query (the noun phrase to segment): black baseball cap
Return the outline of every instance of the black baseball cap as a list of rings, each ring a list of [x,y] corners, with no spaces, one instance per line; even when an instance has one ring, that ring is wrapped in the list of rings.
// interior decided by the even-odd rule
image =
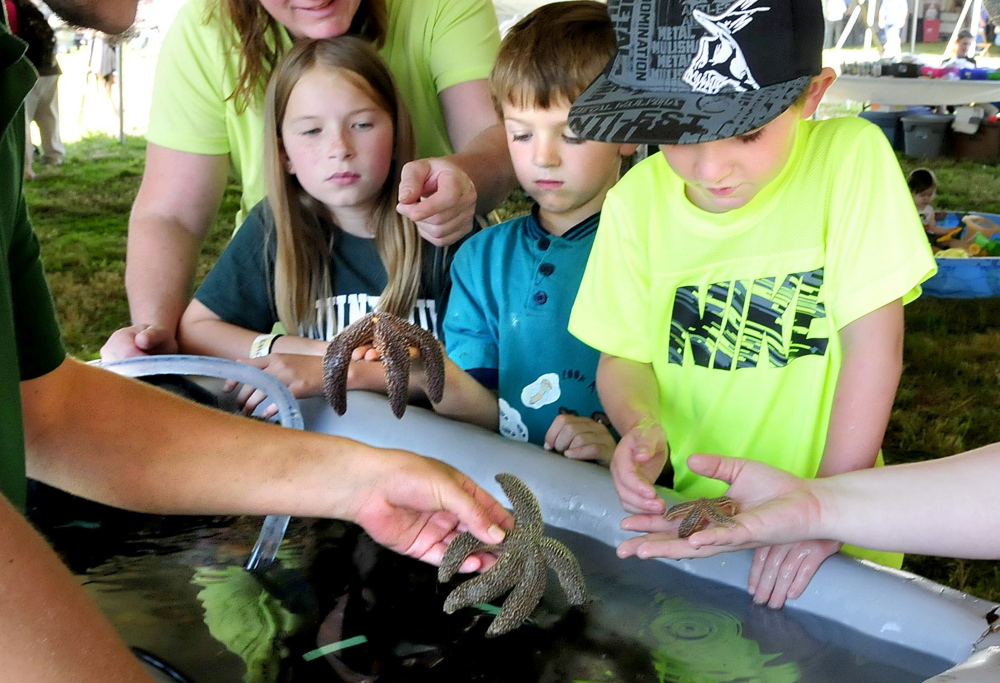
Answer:
[[[821,0],[609,0],[608,9],[618,34],[618,51],[601,74],[574,103],[568,121],[574,133],[588,139],[617,143],[692,144],[741,135],[765,125],[788,108],[821,70],[824,25]]]

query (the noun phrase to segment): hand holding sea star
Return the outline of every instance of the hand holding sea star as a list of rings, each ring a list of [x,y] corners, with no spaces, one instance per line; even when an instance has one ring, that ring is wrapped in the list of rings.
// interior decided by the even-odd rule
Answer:
[[[442,583],[451,579],[468,555],[480,551],[496,552],[501,555],[491,568],[455,588],[444,602],[444,611],[450,614],[461,608],[492,600],[509,591],[500,611],[486,632],[487,638],[504,634],[520,625],[533,611],[543,595],[547,581],[547,566],[554,568],[570,604],[577,605],[586,602],[586,586],[579,564],[569,549],[560,542],[542,535],[544,528],[540,507],[534,495],[523,482],[513,475],[501,472],[496,478],[512,505],[515,524],[499,545],[486,544],[466,531],[454,538],[445,553],[438,574],[438,580]]]
[[[324,391],[327,399],[338,415],[344,415],[347,407],[347,377],[353,351],[358,347],[370,343],[381,355],[386,374],[387,392],[394,415],[398,418],[402,417],[406,407],[409,393],[410,347],[416,347],[424,364],[427,375],[428,397],[435,403],[442,401],[444,386],[444,364],[441,346],[430,332],[389,313],[373,312],[356,321],[337,335],[329,345],[323,360],[324,374]]]
[[[731,517],[738,513],[739,507],[735,501],[727,496],[723,496],[715,498],[702,498],[677,504],[666,511],[664,517],[668,520],[683,518],[678,529],[679,538],[685,538],[713,523],[725,526],[732,526],[736,524]]]

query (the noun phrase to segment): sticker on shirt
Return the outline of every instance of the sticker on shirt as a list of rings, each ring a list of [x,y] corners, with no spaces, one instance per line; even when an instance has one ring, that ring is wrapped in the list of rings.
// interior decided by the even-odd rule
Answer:
[[[527,407],[535,409],[539,409],[556,401],[560,398],[561,394],[560,384],[558,375],[554,373],[546,373],[541,376],[522,390],[521,397],[522,404]]]
[[[528,442],[528,430],[523,421],[519,412],[508,404],[503,398],[498,399],[499,411],[499,431],[502,436],[517,441]]]

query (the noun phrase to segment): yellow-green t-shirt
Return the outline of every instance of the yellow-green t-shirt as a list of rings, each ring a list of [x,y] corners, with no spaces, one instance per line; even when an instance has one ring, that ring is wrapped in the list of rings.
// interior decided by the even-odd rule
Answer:
[[[716,215],[700,210],[685,198],[683,181],[658,153],[631,170],[607,195],[597,236],[570,320],[569,330],[586,343],[608,354],[652,365],[658,385],[662,424],[669,440],[676,490],[692,497],[721,495],[727,484],[691,473],[685,462],[691,453],[714,453],[762,461],[804,477],[815,477],[822,457],[843,352],[838,332],[846,325],[896,299],[913,300],[936,267],[901,170],[880,130],[862,119],[800,122],[794,149],[784,170],[745,207]]]
[[[263,96],[262,92],[245,111],[237,112],[236,102],[228,96],[234,91],[238,72],[238,47],[226,42],[226,33],[222,30],[218,0],[190,0],[179,11],[164,40],[157,63],[147,140],[163,147],[184,152],[213,155],[230,154],[232,167],[244,186],[237,226],[265,193],[263,174]],[[413,121],[418,158],[448,155],[452,150],[437,94],[454,85],[487,78],[494,62],[500,41],[495,11],[489,0],[387,0],[389,23],[385,44],[379,52],[390,67]],[[291,39],[283,32],[285,43]]]

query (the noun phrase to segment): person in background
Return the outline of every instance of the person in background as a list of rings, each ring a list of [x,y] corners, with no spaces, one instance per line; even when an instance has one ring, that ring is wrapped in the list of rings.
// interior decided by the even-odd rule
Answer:
[[[25,101],[26,147],[24,175],[28,179],[34,178],[33,162],[35,155],[35,148],[31,141],[31,122],[36,122],[39,131],[41,154],[39,161],[43,164],[61,164],[65,154],[65,148],[61,139],[59,122],[58,80],[62,71],[56,58],[57,46],[55,33],[41,10],[30,0],[14,0],[17,10],[19,27],[14,34],[28,43],[27,57],[40,76]]]
[[[737,550],[818,539],[833,539],[888,551],[973,559],[1000,559],[1000,516],[982,513],[994,505],[996,498],[995,472],[1000,468],[1000,444],[992,444],[972,451],[934,460],[855,471],[818,479],[801,478],[757,461],[703,454],[692,455],[688,465],[695,472],[730,484],[726,493],[741,506],[733,527],[714,526],[681,539],[676,536],[677,523],[645,516],[622,520],[624,529],[648,530],[657,525],[660,530],[624,541],[617,550],[620,557],[704,557]]]
[[[150,116],[145,172],[130,218],[126,276],[132,325],[114,332],[101,351],[103,359],[176,351],[176,326],[189,301],[196,259],[205,235],[218,210],[231,169],[243,186],[237,226],[265,193],[263,178],[263,96],[271,70],[296,39],[358,35],[375,45],[389,65],[413,120],[418,158],[404,167],[397,193],[397,210],[415,223],[424,239],[437,246],[449,245],[472,230],[476,213],[485,214],[506,197],[515,184],[502,128],[490,100],[487,81],[500,41],[495,10],[490,0],[346,0],[294,3],[283,0],[191,0],[178,11],[159,52]]]
[[[823,16],[820,0],[737,2],[721,13],[709,2],[670,3],[676,11],[657,13],[657,3],[608,5],[616,26],[648,26],[669,38],[650,42],[636,34],[621,43],[616,62],[574,103],[570,125],[582,137],[605,141],[659,143],[661,152],[638,164],[607,194],[595,243],[570,320],[569,331],[602,353],[597,382],[599,397],[621,438],[610,467],[625,510],[661,516],[665,507],[653,484],[670,460],[675,490],[686,497],[718,497],[725,487],[686,468],[691,453],[711,452],[764,461],[805,477],[824,476],[876,466],[902,368],[903,304],[916,298],[936,267],[895,156],[880,129],[860,118],[811,119],[836,74],[822,66]],[[841,547],[830,539],[766,547],[756,552],[747,585],[754,602],[776,608],[800,594],[822,561]],[[628,66],[649,61],[672,65],[638,82]],[[903,558],[854,548],[853,552],[899,567]]]
[[[937,187],[936,177],[932,170],[925,168],[913,169],[907,177],[907,183],[923,226],[925,232],[932,247],[939,249],[944,247],[938,240],[945,237],[945,242],[961,228],[948,228],[937,224],[936,213],[932,203],[936,195]]]
[[[0,292],[0,596],[0,666],[5,680],[38,682],[145,683],[152,681],[71,573],[23,516],[28,476],[75,494],[123,508],[156,513],[286,515],[341,518],[359,523],[382,545],[431,562],[440,561],[449,540],[464,527],[486,542],[498,543],[512,522],[509,514],[470,479],[440,462],[402,451],[378,449],[345,439],[280,427],[203,407],[156,388],[66,357],[40,259],[38,239],[29,221],[23,193],[24,134],[23,105],[37,74],[24,54],[24,42],[11,35],[5,20],[0,22],[0,77],[5,95],[0,101]],[[124,31],[135,17],[135,0],[52,0],[51,7],[68,22],[111,32]],[[479,568],[484,557],[466,563],[466,570]]]
[[[975,39],[972,33],[968,29],[963,29],[958,33],[954,46],[954,55],[942,62],[942,67],[950,66],[958,68],[976,68],[977,64],[975,56]]]
[[[824,20],[825,25],[824,42],[824,49],[835,48],[844,30],[848,6],[848,0],[823,0]]]
[[[619,177],[623,157],[635,153],[636,146],[581,140],[567,125],[570,104],[600,72],[616,50],[615,32],[604,4],[580,1],[543,4],[516,24],[506,35],[489,81],[494,101],[504,120],[511,159],[521,187],[535,202],[529,215],[516,218],[474,236],[458,250],[452,269],[453,289],[444,320],[445,342],[450,359],[444,399],[434,407],[437,412],[485,426],[513,439],[534,443],[572,458],[609,462],[615,445],[594,384],[599,354],[566,332],[569,314],[595,236],[604,196]]]
[[[343,35],[334,39],[298,41],[274,69],[265,100],[265,169],[268,197],[255,207],[202,284],[181,319],[178,336],[182,351],[234,359],[257,358],[252,363],[281,379],[299,397],[324,395],[323,356],[334,337],[355,321],[376,310],[410,320],[436,334],[448,291],[448,269],[453,248],[433,246],[421,239],[413,222],[394,211],[401,170],[413,156],[413,135],[407,112],[388,69],[369,42]],[[348,389],[384,390],[386,380],[382,363],[356,362],[348,375]],[[266,395],[256,390],[243,398],[244,409],[251,413]],[[288,334],[270,333],[278,321]]]

